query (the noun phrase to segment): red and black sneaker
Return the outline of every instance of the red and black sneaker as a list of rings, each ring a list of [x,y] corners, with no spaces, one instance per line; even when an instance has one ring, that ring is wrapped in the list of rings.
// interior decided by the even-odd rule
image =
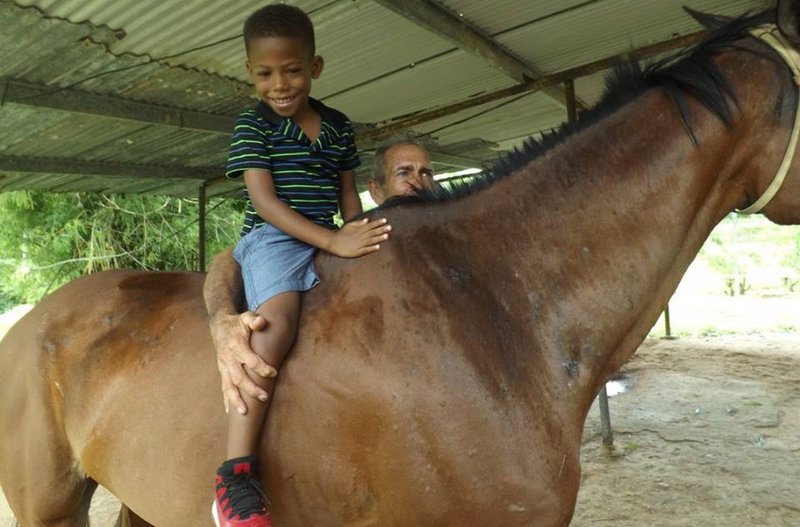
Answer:
[[[212,506],[212,513],[216,527],[272,527],[267,498],[264,494],[258,478],[258,461],[254,456],[229,459],[218,469],[215,480],[216,486],[216,498]]]

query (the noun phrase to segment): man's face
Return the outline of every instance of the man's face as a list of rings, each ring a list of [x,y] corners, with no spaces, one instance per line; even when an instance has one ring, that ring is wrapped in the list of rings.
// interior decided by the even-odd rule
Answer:
[[[434,185],[432,164],[426,151],[415,145],[405,144],[400,144],[390,147],[385,153],[383,166],[384,182],[378,182],[374,193],[372,184],[369,189],[373,195],[373,199],[379,204],[392,197],[414,195],[423,188],[430,189]]]

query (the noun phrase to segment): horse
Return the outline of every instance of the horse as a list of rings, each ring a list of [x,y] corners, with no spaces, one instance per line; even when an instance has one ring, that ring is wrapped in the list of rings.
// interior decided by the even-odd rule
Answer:
[[[733,210],[756,211],[778,224],[800,224],[800,172],[794,154],[798,131],[797,67],[788,68],[768,40],[781,40],[788,56],[800,42],[800,0],[785,0],[775,10],[730,20],[695,13],[710,32],[698,46],[641,70],[634,66],[617,71],[600,103],[573,124],[508,156],[482,181],[381,210],[393,225],[393,237],[378,253],[351,261],[320,254],[317,262],[323,285],[306,294],[298,340],[280,374],[260,453],[265,465],[263,483],[273,501],[274,522],[283,526],[485,525],[563,527],[571,521],[580,480],[579,452],[585,417],[602,384],[637,350],[712,228]],[[145,521],[158,526],[209,525],[214,469],[224,455],[226,424],[202,297],[203,274],[117,271],[81,277],[46,297],[10,331],[0,346],[0,484],[22,526],[84,526],[92,490],[101,483]]]

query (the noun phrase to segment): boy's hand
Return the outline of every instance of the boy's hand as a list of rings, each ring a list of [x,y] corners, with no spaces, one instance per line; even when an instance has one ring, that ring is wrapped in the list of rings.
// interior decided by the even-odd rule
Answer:
[[[211,320],[210,326],[212,338],[217,352],[217,365],[220,375],[225,408],[227,414],[231,405],[243,416],[247,411],[247,407],[241,396],[240,390],[257,399],[265,401],[267,396],[266,392],[255,384],[246,373],[245,367],[263,377],[275,377],[278,373],[250,348],[250,336],[252,332],[263,329],[268,322],[262,317],[250,311],[237,315],[218,315]]]
[[[330,244],[327,250],[333,254],[342,257],[358,257],[380,250],[380,243],[388,239],[391,226],[387,225],[387,219],[381,219],[370,221],[365,218],[360,220],[347,223],[332,235]]]

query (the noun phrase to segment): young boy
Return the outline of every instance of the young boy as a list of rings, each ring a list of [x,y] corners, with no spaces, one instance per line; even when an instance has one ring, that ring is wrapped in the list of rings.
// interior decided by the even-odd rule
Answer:
[[[318,248],[343,257],[358,257],[378,250],[390,230],[385,220],[360,220],[335,231],[333,217],[339,208],[345,222],[362,211],[352,170],[359,165],[350,121],[342,114],[309,97],[312,79],[320,77],[324,60],[315,54],[314,27],[303,11],[288,5],[274,4],[255,11],[243,25],[248,71],[260,100],[256,108],[242,113],[237,120],[227,165],[228,177],[243,176],[248,193],[248,204],[242,236],[233,253],[241,266],[248,306],[270,322],[266,330],[252,333],[251,346],[268,364],[278,369],[295,339],[301,303],[301,293],[318,284],[313,258]],[[259,481],[257,451],[275,380],[248,371],[248,376],[269,395],[261,401],[244,396],[249,410],[245,415],[229,412],[227,458],[216,474],[216,497],[212,511],[217,527],[271,527],[270,514]]]

